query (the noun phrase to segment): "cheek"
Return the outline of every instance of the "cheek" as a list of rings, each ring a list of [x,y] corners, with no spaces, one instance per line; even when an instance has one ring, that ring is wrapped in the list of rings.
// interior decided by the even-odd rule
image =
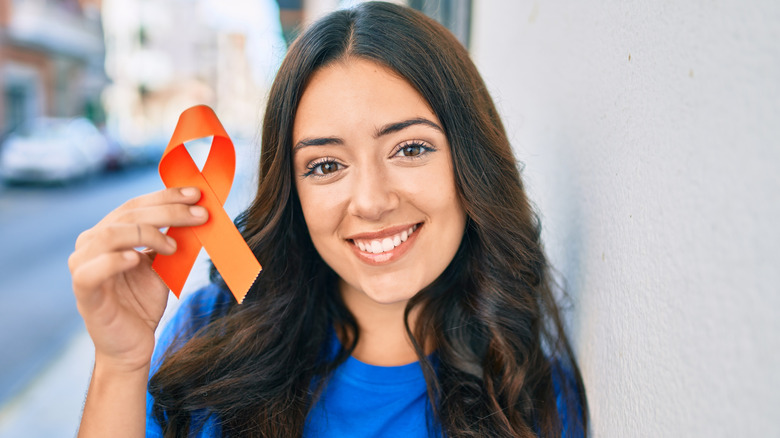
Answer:
[[[452,214],[462,211],[454,179],[454,175],[449,167],[442,165],[435,169],[431,169],[418,175],[414,178],[407,179],[404,183],[407,193],[409,193],[409,198],[414,200],[423,210],[432,214],[437,213],[447,213]]]
[[[424,190],[419,191],[417,203],[426,214],[431,222],[439,243],[436,247],[437,251],[446,251],[451,256],[460,244],[465,228],[466,214],[461,204],[457,189],[452,172],[448,167],[436,174],[435,179],[423,183]]]
[[[335,190],[327,186],[314,186],[304,187],[298,186],[298,194],[307,227],[313,241],[317,247],[324,236],[331,236],[335,234],[342,216],[343,204],[342,194]]]

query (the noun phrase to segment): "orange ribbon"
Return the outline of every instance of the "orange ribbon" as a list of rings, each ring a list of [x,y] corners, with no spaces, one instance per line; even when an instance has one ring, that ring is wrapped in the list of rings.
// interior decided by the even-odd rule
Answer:
[[[171,255],[156,255],[152,267],[178,298],[201,248],[205,248],[215,266],[238,302],[241,303],[261,270],[261,266],[223,207],[233,182],[235,170],[235,152],[233,144],[212,109],[204,105],[190,107],[182,113],[169,143],[164,152],[159,165],[159,173],[166,187],[194,186],[200,189],[202,198],[196,203],[208,209],[209,219],[204,225],[189,227],[171,227],[166,233],[177,241],[177,251]],[[198,169],[183,143],[213,135],[212,145],[202,171]]]

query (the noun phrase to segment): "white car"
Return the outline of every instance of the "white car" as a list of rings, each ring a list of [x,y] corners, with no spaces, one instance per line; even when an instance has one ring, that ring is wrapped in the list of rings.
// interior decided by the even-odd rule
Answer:
[[[0,148],[0,178],[10,182],[63,182],[83,177],[101,170],[108,159],[109,147],[106,139],[90,121],[84,118],[67,119],[63,118],[39,118],[11,134]]]

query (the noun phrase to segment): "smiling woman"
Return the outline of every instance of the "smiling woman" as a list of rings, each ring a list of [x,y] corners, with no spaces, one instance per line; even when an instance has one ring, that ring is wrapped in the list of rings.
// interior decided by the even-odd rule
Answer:
[[[241,306],[233,302],[215,271],[212,284],[186,301],[155,347],[153,334],[164,308],[166,290],[148,266],[155,251],[169,255],[177,246],[158,231],[157,227],[197,225],[207,220],[205,212],[193,206],[199,196],[189,188],[171,189],[129,201],[80,237],[70,263],[79,307],[96,346],[96,364],[82,423],[82,435],[109,430],[149,436],[506,436],[584,436],[587,432],[587,405],[582,380],[560,320],[539,237],[539,225],[526,198],[506,135],[491,99],[467,52],[446,29],[416,11],[390,4],[373,2],[329,15],[304,32],[291,47],[272,88],[264,122],[258,193],[251,207],[236,221],[264,269]],[[151,248],[142,255],[131,250],[140,244]]]
[[[323,68],[312,75],[300,101],[293,128],[295,182],[306,224],[317,252],[339,277],[341,297],[358,322],[362,337],[352,357],[377,365],[401,365],[417,360],[405,334],[402,315],[409,299],[440,276],[455,255],[464,233],[466,217],[457,194],[449,143],[438,119],[422,96],[406,81],[376,62],[356,58],[342,60]],[[388,322],[397,329],[387,331]],[[313,142],[316,146],[299,147]],[[377,313],[388,316],[379,320]]]

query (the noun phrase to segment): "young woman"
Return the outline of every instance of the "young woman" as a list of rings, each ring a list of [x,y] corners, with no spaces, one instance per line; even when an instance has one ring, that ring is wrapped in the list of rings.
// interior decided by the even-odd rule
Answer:
[[[169,189],[130,200],[80,236],[70,262],[78,305],[95,345],[97,359],[79,433],[83,436],[324,436],[577,437],[587,435],[587,405],[582,379],[563,330],[541,244],[539,224],[524,193],[515,160],[496,108],[466,51],[443,26],[413,10],[385,3],[366,3],[350,10],[335,12],[313,25],[292,45],[271,90],[263,127],[260,182],[255,200],[236,222],[264,269],[241,305],[236,304],[215,271],[212,284],[186,300],[155,346],[154,333],[166,305],[167,289],[149,267],[155,253],[174,253],[177,244],[159,231],[159,227],[200,225],[207,220],[207,212],[194,205],[200,194],[193,188]]]

